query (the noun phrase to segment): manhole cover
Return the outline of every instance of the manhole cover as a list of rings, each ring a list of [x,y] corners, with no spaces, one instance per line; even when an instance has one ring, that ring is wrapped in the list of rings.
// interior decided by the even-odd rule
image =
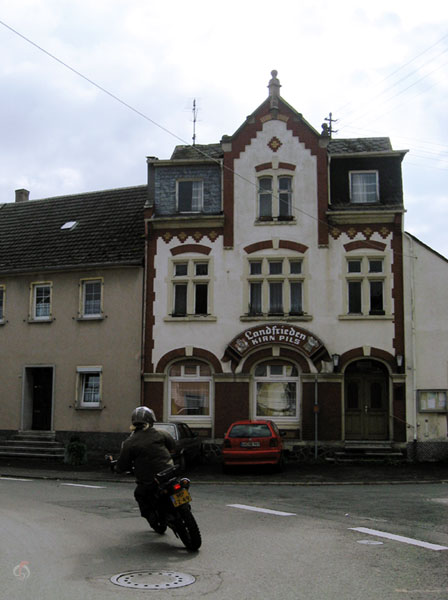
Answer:
[[[195,578],[191,575],[183,573],[167,571],[131,571],[113,576],[110,581],[116,585],[129,588],[138,589],[159,590],[182,587],[189,585],[195,582]]]

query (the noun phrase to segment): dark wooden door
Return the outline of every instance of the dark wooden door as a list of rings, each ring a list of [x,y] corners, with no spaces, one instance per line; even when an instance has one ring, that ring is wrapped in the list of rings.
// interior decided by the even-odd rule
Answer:
[[[388,440],[388,379],[382,372],[367,372],[350,373],[346,374],[345,391],[345,437],[349,440]]]

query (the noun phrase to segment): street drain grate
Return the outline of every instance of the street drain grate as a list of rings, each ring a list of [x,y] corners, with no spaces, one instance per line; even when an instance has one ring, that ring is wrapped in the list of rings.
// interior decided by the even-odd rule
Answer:
[[[191,575],[183,573],[167,571],[131,571],[113,576],[110,581],[116,585],[129,588],[143,590],[162,590],[183,587],[191,584],[195,582],[195,578]]]

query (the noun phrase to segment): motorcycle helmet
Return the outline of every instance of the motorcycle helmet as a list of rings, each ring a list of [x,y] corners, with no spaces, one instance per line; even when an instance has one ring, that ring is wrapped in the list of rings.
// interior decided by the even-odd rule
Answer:
[[[152,425],[156,420],[155,414],[153,410],[148,407],[144,406],[140,406],[135,408],[132,414],[131,421],[132,425],[136,426],[140,424],[147,424]]]

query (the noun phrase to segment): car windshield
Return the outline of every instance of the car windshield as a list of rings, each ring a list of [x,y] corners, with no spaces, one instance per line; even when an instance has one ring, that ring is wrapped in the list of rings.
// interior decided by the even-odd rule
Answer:
[[[154,423],[154,428],[158,430],[162,430],[168,433],[175,439],[177,439],[176,430],[176,429],[175,425],[171,424],[161,423]]]
[[[233,438],[252,437],[271,437],[271,430],[267,424],[239,424],[234,426],[233,426],[229,433],[229,437]]]

